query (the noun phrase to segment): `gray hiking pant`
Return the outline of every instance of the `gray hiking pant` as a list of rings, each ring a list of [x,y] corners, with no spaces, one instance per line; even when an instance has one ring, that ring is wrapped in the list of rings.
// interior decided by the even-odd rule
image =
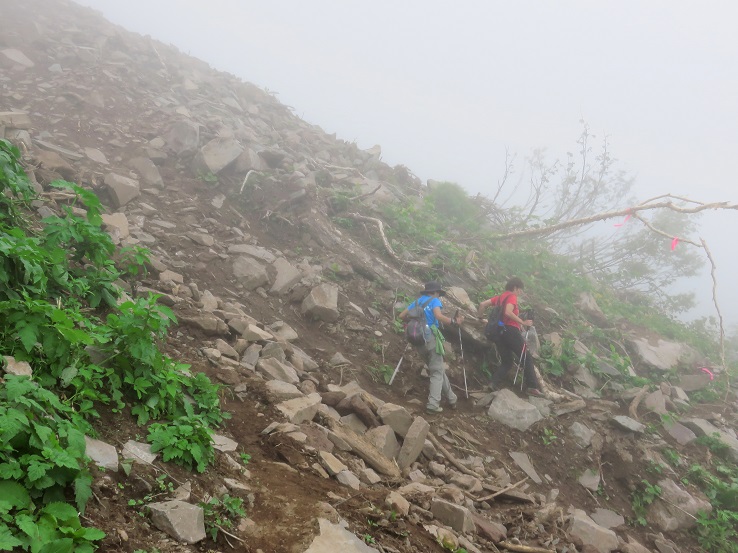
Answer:
[[[425,344],[417,348],[420,353],[425,357],[428,367],[430,378],[430,383],[428,401],[426,407],[433,410],[437,409],[440,405],[441,400],[443,395],[447,398],[449,403],[453,405],[457,402],[457,397],[452,390],[450,383],[446,375],[444,358],[436,352],[436,340],[430,328],[425,326]]]

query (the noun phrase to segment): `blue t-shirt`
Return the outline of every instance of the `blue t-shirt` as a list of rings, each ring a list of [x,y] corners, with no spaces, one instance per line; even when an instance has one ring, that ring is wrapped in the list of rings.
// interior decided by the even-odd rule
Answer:
[[[426,318],[426,324],[429,326],[438,326],[438,322],[432,310],[436,307],[442,308],[443,306],[440,298],[432,298],[426,305],[425,302],[431,297],[423,295],[417,300],[413,302],[408,306],[408,310],[412,309],[416,304],[421,305],[425,304],[424,311]]]

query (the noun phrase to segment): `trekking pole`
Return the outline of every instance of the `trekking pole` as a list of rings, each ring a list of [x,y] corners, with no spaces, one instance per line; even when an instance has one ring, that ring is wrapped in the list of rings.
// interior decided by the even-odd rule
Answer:
[[[402,362],[404,358],[404,353],[406,352],[407,348],[407,343],[404,350],[403,349],[403,354],[398,362],[394,371],[388,384],[388,386],[391,386],[398,372]]]
[[[514,379],[513,385],[515,385],[521,368],[521,365],[527,356],[527,340],[529,329],[528,329],[524,337],[524,342],[520,357],[517,366],[516,373]],[[522,392],[524,378],[521,378],[521,390]]]
[[[466,399],[469,399],[468,391],[466,374],[464,362],[463,344],[462,340],[461,331],[460,325],[456,325],[458,326],[459,339],[460,351],[461,362],[464,380],[464,386]],[[458,308],[454,316],[454,320],[458,320],[457,319],[459,311]]]

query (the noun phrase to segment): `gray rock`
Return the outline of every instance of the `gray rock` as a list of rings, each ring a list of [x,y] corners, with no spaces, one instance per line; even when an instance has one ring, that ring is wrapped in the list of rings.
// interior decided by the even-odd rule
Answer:
[[[332,454],[326,451],[319,451],[318,455],[321,465],[323,466],[330,476],[334,476],[338,475],[342,471],[347,470],[346,464],[344,464]]]
[[[579,382],[586,387],[591,390],[595,390],[599,388],[599,382],[597,378],[583,365],[579,365],[576,371],[573,376]]]
[[[665,428],[669,435],[677,441],[681,445],[686,445],[694,441],[697,437],[695,433],[681,423],[676,422],[672,424],[664,424]]]
[[[173,124],[165,137],[166,144],[169,149],[179,156],[184,156],[193,154],[199,149],[199,126],[191,121],[180,121]]]
[[[312,289],[308,296],[303,300],[301,310],[303,314],[311,318],[327,322],[334,322],[338,320],[339,314],[337,303],[338,299],[338,289],[335,285],[328,283],[324,283]]]
[[[648,365],[658,370],[664,371],[668,371],[677,367],[690,365],[698,360],[700,356],[695,350],[686,344],[678,342],[673,342],[662,339],[651,339],[643,337],[629,339],[628,344],[633,353],[633,357],[637,359],[643,364]]]
[[[131,459],[135,462],[142,464],[150,464],[157,458],[158,454],[152,453],[150,444],[140,443],[129,439],[124,445],[122,451],[122,456],[126,459]]]
[[[475,528],[475,523],[469,510],[465,507],[441,499],[433,498],[431,505],[431,512],[436,519],[442,523],[449,526],[457,532],[466,533],[472,533]]]
[[[395,491],[391,491],[388,495],[385,500],[385,505],[390,509],[396,513],[402,516],[408,516],[410,508],[410,503],[399,493]]]
[[[505,526],[497,522],[491,521],[477,514],[472,513],[472,517],[475,525],[477,534],[495,543],[499,543],[507,538],[507,530]]]
[[[303,397],[303,393],[293,384],[279,380],[271,380],[265,383],[267,400],[271,403],[277,403],[288,400]]]
[[[285,341],[291,341],[296,340],[300,337],[295,330],[291,326],[287,324],[282,321],[277,321],[268,327],[273,334],[278,338]]]
[[[656,526],[662,531],[669,532],[681,529],[687,529],[696,525],[695,515],[701,511],[707,514],[711,513],[712,507],[709,501],[695,497],[680,487],[673,481],[669,479],[661,479],[657,485],[662,489],[659,497],[655,499],[648,510],[647,520]]]
[[[601,328],[610,328],[612,325],[605,314],[599,306],[593,296],[587,292],[581,292],[578,300],[575,304],[575,307],[580,310],[589,321]]]
[[[94,148],[86,147],[84,150],[86,157],[95,162],[104,165],[108,165],[109,163],[104,153],[99,150]]]
[[[229,246],[228,253],[235,254],[243,254],[245,255],[267,263],[275,263],[277,259],[275,255],[265,248],[248,244],[237,244]]]
[[[664,394],[660,390],[656,390],[646,396],[643,402],[644,407],[649,411],[659,414],[666,414],[667,412]]]
[[[26,111],[0,111],[0,127],[6,127],[16,129],[22,129],[26,130],[31,129],[32,125],[31,119]]]
[[[127,217],[124,213],[118,212],[117,213],[107,214],[102,214],[103,228],[110,234],[111,238],[115,244],[120,244],[121,241],[126,239],[130,236],[129,229],[129,223]]]
[[[279,411],[286,417],[288,421],[294,424],[300,424],[313,419],[318,411],[318,407],[321,402],[321,398],[319,394],[315,393],[308,396],[292,399],[281,403],[276,406]]]
[[[6,59],[21,67],[28,68],[34,67],[34,62],[29,58],[21,51],[17,49],[11,48],[8,48],[0,50],[0,54]]]
[[[571,524],[569,530],[569,534],[576,544],[583,547],[589,547],[593,550],[602,553],[608,553],[618,549],[619,543],[616,534],[611,530],[600,526],[581,510],[575,510],[571,517]]]
[[[398,436],[405,437],[409,429],[413,422],[413,417],[404,407],[390,403],[386,403],[378,408],[378,416],[385,425],[389,425]]]
[[[3,369],[5,373],[20,376],[32,376],[32,369],[29,363],[24,361],[18,361],[12,356],[3,356],[4,362],[4,367]]]
[[[128,166],[132,168],[145,183],[156,188],[164,188],[164,181],[161,177],[159,170],[156,166],[153,161],[146,157],[135,157],[128,161]]]
[[[598,508],[590,515],[593,521],[602,527],[610,529],[619,527],[625,524],[625,520],[623,516],[610,510],[601,508]]]
[[[540,484],[542,483],[542,480],[537,473],[530,460],[527,454],[520,452],[509,452],[510,456],[516,463],[535,483]]]
[[[693,431],[698,436],[714,436],[716,433],[718,439],[729,447],[728,454],[732,461],[738,463],[738,439],[727,433],[721,430],[706,420],[695,418],[690,419],[682,419],[680,422]]]
[[[303,278],[302,272],[291,264],[284,258],[279,258],[273,262],[273,266],[276,270],[276,276],[269,293],[275,295],[281,295],[285,294]]]
[[[222,339],[217,339],[215,343],[216,349],[223,355],[234,359],[238,359],[239,355],[235,349]]]
[[[190,317],[180,317],[180,322],[186,325],[198,329],[211,336],[229,336],[229,329],[227,324],[221,319],[211,314],[205,313],[198,316]]]
[[[261,359],[257,362],[256,367],[257,371],[269,379],[274,379],[293,384],[299,384],[300,380],[296,370],[290,365],[281,362],[275,358],[269,358],[265,359]]]
[[[618,426],[626,430],[638,433],[643,433],[646,427],[639,422],[629,417],[621,415],[615,416],[610,419]]]
[[[579,484],[591,491],[595,492],[598,490],[600,483],[600,477],[599,472],[592,469],[587,469],[578,479]]]
[[[233,274],[242,285],[248,290],[253,290],[261,286],[269,284],[269,277],[265,266],[254,258],[243,256],[236,259],[233,264]]]
[[[247,147],[237,158],[234,165],[234,169],[236,173],[246,173],[251,170],[258,171],[264,171],[269,169],[268,165],[263,160],[255,151]]]
[[[536,407],[521,399],[513,392],[503,388],[497,395],[490,405],[487,413],[490,418],[507,426],[521,431],[525,431],[536,422],[540,421],[543,417]]]
[[[308,549],[303,553],[376,553],[375,549],[368,546],[354,535],[338,524],[334,524],[324,518],[319,518],[320,535],[315,538]]]
[[[139,181],[110,172],[104,177],[104,182],[108,189],[112,198],[116,208],[120,208],[128,203],[132,200],[140,195],[140,186]]]
[[[236,140],[231,138],[215,138],[202,147],[193,160],[192,164],[192,168],[196,175],[205,174],[219,174],[236,160],[243,150],[243,146]]]
[[[225,436],[217,434],[213,434],[213,447],[217,450],[223,452],[229,452],[236,451],[238,444],[237,442]]]
[[[398,456],[400,449],[400,445],[397,440],[394,430],[388,425],[384,425],[371,429],[366,433],[365,438],[371,443],[388,458],[392,459]]]
[[[428,422],[421,417],[416,417],[404,438],[403,443],[397,458],[397,463],[401,470],[410,466],[419,456],[423,449],[425,440],[430,428]]]
[[[93,460],[98,466],[111,471],[118,471],[119,466],[118,455],[116,448],[110,444],[85,436],[85,443],[86,445],[85,454]]]
[[[358,434],[364,434],[367,430],[367,426],[355,413],[351,413],[348,415],[343,416],[340,418],[340,422]]]
[[[679,381],[679,387],[685,392],[691,392],[701,390],[709,386],[711,382],[709,376],[705,373],[699,373],[701,374],[687,375],[682,376]]]
[[[176,500],[158,503],[150,503],[148,506],[154,526],[178,541],[190,544],[196,543],[206,539],[203,508]]]
[[[590,444],[595,432],[593,431],[585,425],[579,422],[575,422],[569,427],[569,431],[576,444],[582,448],[587,448]]]
[[[359,490],[361,488],[361,484],[360,480],[354,473],[349,470],[343,470],[336,475],[336,480],[340,483],[355,490]]]
[[[286,362],[286,355],[284,349],[282,345],[276,342],[269,342],[265,344],[260,354],[262,359],[275,358],[281,362]]]

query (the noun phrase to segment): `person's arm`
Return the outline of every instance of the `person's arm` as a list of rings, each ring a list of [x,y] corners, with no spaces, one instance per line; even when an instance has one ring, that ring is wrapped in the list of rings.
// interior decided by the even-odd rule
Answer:
[[[514,314],[515,304],[509,303],[505,307],[505,316],[507,319],[512,320],[522,325],[527,326],[532,326],[534,321],[530,320],[523,320],[518,316]]]
[[[399,319],[400,319],[404,321],[407,317],[409,314],[409,312],[407,308],[406,308],[398,315]]]
[[[433,313],[437,320],[445,324],[457,324],[457,325],[462,323],[464,319],[463,315],[459,315],[454,319],[446,316],[441,313],[441,308],[437,306],[433,308]]]
[[[491,298],[486,300],[485,300],[480,303],[477,310],[478,317],[483,317],[485,312],[488,308],[492,306],[493,302]]]

